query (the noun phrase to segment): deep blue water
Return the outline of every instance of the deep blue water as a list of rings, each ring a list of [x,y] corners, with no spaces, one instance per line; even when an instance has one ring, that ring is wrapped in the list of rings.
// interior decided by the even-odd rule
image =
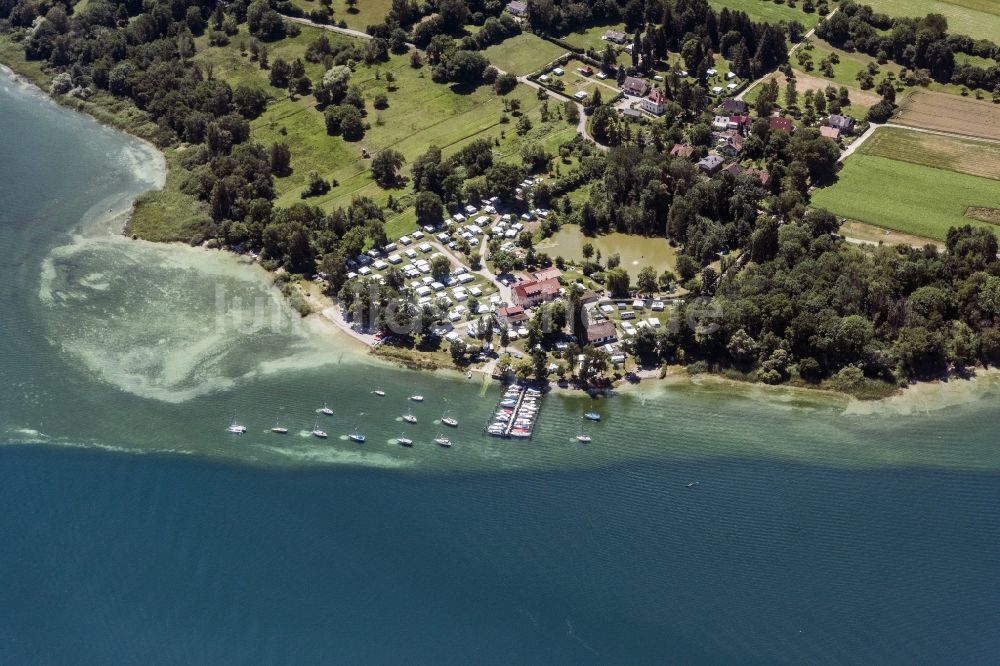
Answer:
[[[106,234],[71,237],[88,209],[122,206],[121,196],[145,190],[128,140],[26,93],[0,77],[0,438],[0,467],[0,664],[494,663],[498,664],[829,663],[997,663],[1000,659],[1000,462],[995,439],[996,393],[960,408],[890,420],[686,387],[607,401],[591,447],[574,444],[584,401],[550,397],[532,443],[498,443],[476,434],[495,398],[463,382],[344,362],[300,333],[212,336],[214,293],[220,283],[234,299],[263,291],[248,269],[193,251],[112,239]],[[278,412],[292,429],[313,427],[316,407],[328,397],[337,411],[330,433],[342,433],[360,419],[370,435],[364,451],[333,436],[327,443],[292,435],[278,442],[267,431]],[[420,445],[405,453],[391,443],[409,391],[434,396],[421,407]],[[427,445],[444,400],[464,420],[451,452]],[[252,431],[237,441],[221,432],[235,409]],[[346,460],[373,466],[412,464],[413,473],[319,464]],[[367,390],[377,382],[392,394],[376,409]],[[142,454],[148,450],[188,451],[187,457]],[[119,447],[135,453],[114,453],[70,445]],[[275,369],[264,362],[287,352],[290,360]]]
[[[995,475],[908,471],[859,472],[742,461],[693,462],[682,465],[635,464],[597,471],[418,477],[364,470],[273,471],[167,458],[86,451],[12,448],[2,451],[0,586],[0,660],[4,663],[470,663],[995,663],[1000,651],[997,610],[1000,605],[1000,485]],[[697,490],[684,488],[688,478],[702,480]]]

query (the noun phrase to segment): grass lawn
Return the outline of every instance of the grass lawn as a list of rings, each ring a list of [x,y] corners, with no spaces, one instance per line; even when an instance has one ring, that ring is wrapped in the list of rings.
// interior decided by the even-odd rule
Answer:
[[[893,16],[922,17],[929,13],[939,13],[947,18],[950,33],[967,35],[974,38],[996,40],[1000,32],[1000,4],[995,0],[865,0],[864,4],[870,5],[875,11]]]
[[[862,154],[871,155],[993,179],[1000,180],[1000,144],[928,134],[894,127],[884,127],[871,136],[859,150]]]
[[[610,30],[625,32],[625,28],[623,23],[609,24],[596,25],[570,33],[562,39],[572,45],[586,50],[593,49],[600,53],[604,51],[606,46],[610,44],[613,48],[619,48],[621,46],[601,39],[605,33]]]
[[[907,233],[934,239],[944,239],[949,227],[967,224],[987,227],[997,232],[1000,228],[968,218],[965,214],[969,207],[1000,208],[1000,188],[993,180],[862,153],[847,159],[837,182],[831,186],[815,190],[812,199],[814,205],[826,208],[840,216]]]
[[[364,31],[368,26],[383,22],[392,5],[392,0],[359,0],[355,9],[350,11],[345,0],[332,0],[333,22],[338,23],[343,20],[349,28]],[[318,0],[292,0],[294,5],[304,11],[307,15],[311,11],[323,8]]]
[[[780,21],[790,22],[797,21],[808,28],[814,27],[821,18],[817,12],[808,13],[803,11],[800,4],[795,7],[790,7],[785,4],[777,4],[770,0],[709,0],[709,5],[718,10],[725,8],[742,11],[746,13],[753,19],[760,22],[776,23]]]
[[[539,69],[566,53],[565,49],[531,34],[523,33],[501,43],[489,47],[483,52],[492,65],[503,71],[523,75],[529,74]]]
[[[368,103],[366,120],[371,126],[361,140],[352,142],[326,134],[324,120],[312,97],[291,98],[286,91],[273,88],[268,84],[268,74],[239,50],[242,33],[227,47],[202,47],[196,59],[214,65],[215,75],[228,81],[256,85],[268,91],[274,99],[262,116],[252,122],[254,139],[266,146],[278,141],[288,143],[292,154],[292,175],[274,180],[278,197],[275,205],[287,206],[300,201],[311,170],[338,182],[328,194],[307,201],[328,210],[348,204],[354,196],[365,195],[384,205],[390,195],[407,203],[412,197],[407,189],[383,190],[371,178],[369,160],[362,158],[363,149],[371,155],[390,147],[400,151],[410,163],[431,145],[438,145],[447,155],[475,138],[488,137],[496,142],[498,153],[519,162],[520,148],[525,141],[539,141],[556,152],[559,144],[572,138],[568,123],[555,116],[557,104],[548,103],[553,116],[548,122],[541,122],[541,104],[533,90],[521,85],[506,97],[520,101],[522,111],[532,122],[532,129],[522,137],[516,133],[515,117],[505,124],[500,121],[504,111],[504,99],[496,96],[488,85],[469,91],[431,82],[429,68],[412,69],[407,55],[392,57],[391,61],[374,66],[357,65],[350,83],[360,85]],[[269,45],[271,61],[278,56],[290,60],[304,55],[307,45],[325,31],[304,27],[300,36]],[[390,218],[391,237],[411,231],[415,222],[411,210]],[[387,109],[375,110],[371,100],[380,92],[385,92],[390,102]],[[306,63],[307,74],[314,81],[322,76],[323,65]],[[333,42],[353,39],[325,33]],[[391,88],[384,75],[391,71],[396,79]],[[533,36],[526,36],[547,45]]]

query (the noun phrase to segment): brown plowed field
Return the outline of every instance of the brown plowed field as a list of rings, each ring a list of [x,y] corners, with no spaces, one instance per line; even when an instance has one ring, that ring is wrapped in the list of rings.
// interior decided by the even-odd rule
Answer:
[[[991,139],[1000,140],[1000,106],[989,101],[923,90],[919,90],[912,93],[900,102],[898,114],[894,117],[894,121],[904,125]]]

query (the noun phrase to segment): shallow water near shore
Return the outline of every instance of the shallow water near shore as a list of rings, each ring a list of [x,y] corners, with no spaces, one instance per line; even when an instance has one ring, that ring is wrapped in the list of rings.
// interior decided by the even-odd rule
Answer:
[[[222,252],[129,240],[117,234],[131,198],[162,181],[162,161],[146,146],[73,113],[0,75],[0,353],[1,532],[6,546],[0,558],[0,660],[6,663],[132,663],[154,657],[163,663],[348,662],[629,663],[766,661],[989,662],[1000,652],[995,562],[1000,560],[1000,450],[995,433],[1000,387],[992,378],[918,393],[873,407],[831,396],[698,379],[629,388],[600,400],[558,392],[546,397],[534,440],[502,442],[481,434],[501,388],[455,375],[408,372],[368,358],[317,316],[299,321],[260,269]],[[461,421],[449,451],[432,444],[446,410]],[[234,416],[250,430],[238,438],[223,432]],[[346,440],[356,426],[368,436],[364,446]],[[416,441],[412,450],[394,444],[403,430]],[[405,427],[399,416],[412,408],[420,423]],[[594,425],[581,417],[594,408],[605,418]],[[331,434],[324,442],[308,435],[318,425]],[[285,437],[269,433],[276,421],[291,431]],[[588,446],[575,441],[582,431],[594,437]],[[326,403],[334,417],[316,413]]]

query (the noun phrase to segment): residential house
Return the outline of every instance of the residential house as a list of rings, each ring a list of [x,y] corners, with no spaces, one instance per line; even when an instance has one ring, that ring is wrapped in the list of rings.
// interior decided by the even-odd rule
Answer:
[[[729,122],[728,129],[735,130],[744,135],[749,131],[751,126],[752,126],[753,120],[749,115],[734,115],[729,117]]]
[[[716,115],[713,121],[711,127],[715,130],[724,130],[728,129],[729,125],[729,116]]]
[[[641,101],[641,107],[646,111],[655,115],[659,116],[665,113],[668,100],[664,92],[660,90],[654,90]]]
[[[793,121],[789,118],[776,116],[769,118],[769,125],[771,129],[788,134],[792,134],[794,130],[794,126]]]
[[[828,138],[834,141],[838,141],[840,137],[840,130],[836,128],[827,126],[822,126],[819,128],[821,136]]]
[[[628,76],[621,87],[624,93],[631,96],[643,97],[649,93],[649,83],[641,78]]]
[[[636,109],[628,108],[619,108],[619,111],[622,116],[630,120],[641,120],[642,116],[641,112]]]
[[[747,103],[743,100],[729,99],[725,99],[719,106],[719,111],[731,115],[747,115],[749,107]]]
[[[744,143],[744,139],[742,135],[736,132],[730,132],[724,139],[718,150],[727,157],[736,158],[742,153]]]
[[[746,171],[748,174],[757,176],[760,181],[762,186],[766,187],[770,181],[770,175],[768,171],[764,170],[758,170],[752,167]]]
[[[833,128],[840,130],[842,132],[852,132],[855,126],[855,119],[851,117],[833,114],[828,117],[828,125]]]
[[[695,147],[682,143],[677,143],[671,148],[670,155],[676,157],[691,158],[695,151]]]
[[[533,273],[532,276],[534,280],[539,282],[551,279],[558,279],[562,274],[561,270],[553,266]]]
[[[735,177],[743,173],[744,171],[740,165],[736,163],[732,163],[724,168],[722,171],[730,174]]]
[[[603,39],[617,44],[624,44],[629,40],[629,36],[624,33],[619,31],[609,30],[604,34]]]
[[[552,300],[558,296],[560,292],[560,285],[557,279],[550,278],[542,281],[532,281],[519,284],[514,287],[512,296],[515,305],[519,305],[523,308],[529,308],[546,301]]]
[[[506,326],[509,328],[516,328],[518,324],[528,320],[528,316],[525,312],[524,308],[520,306],[509,306],[500,308],[497,311],[496,316],[498,323]]]
[[[520,17],[526,16],[528,12],[528,7],[526,2],[519,0],[513,0],[508,3],[506,8],[509,13],[515,16]]]
[[[710,176],[716,174],[721,169],[724,162],[723,158],[718,155],[709,155],[699,161],[696,165],[702,172]]]
[[[609,320],[604,320],[589,325],[585,330],[585,343],[592,345],[602,345],[617,340],[617,334],[615,324]]]

